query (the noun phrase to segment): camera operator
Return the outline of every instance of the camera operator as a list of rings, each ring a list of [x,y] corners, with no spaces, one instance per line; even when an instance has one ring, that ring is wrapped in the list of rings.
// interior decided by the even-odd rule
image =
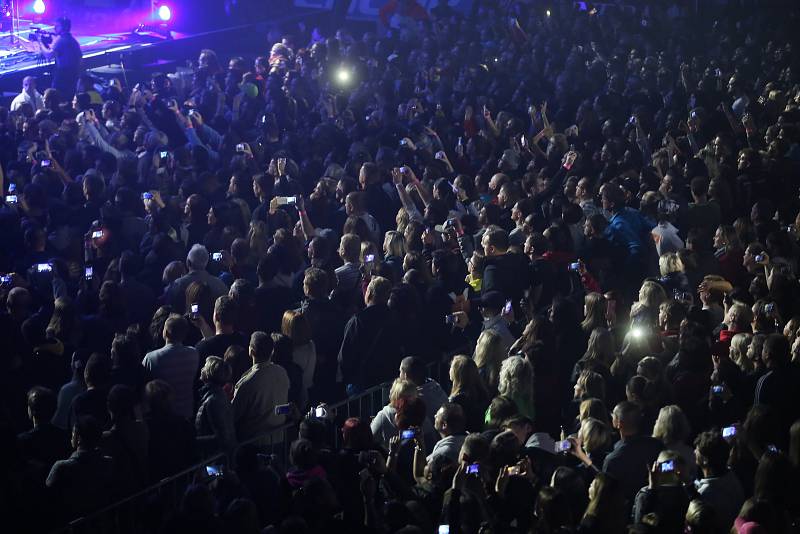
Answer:
[[[55,68],[53,74],[52,87],[57,89],[63,99],[71,99],[75,92],[77,82],[81,72],[81,63],[82,55],[79,44],[70,32],[71,28],[71,23],[70,19],[63,17],[56,20],[54,31],[55,36],[50,44],[44,44],[40,38],[37,42],[40,52],[49,60],[55,60]]]

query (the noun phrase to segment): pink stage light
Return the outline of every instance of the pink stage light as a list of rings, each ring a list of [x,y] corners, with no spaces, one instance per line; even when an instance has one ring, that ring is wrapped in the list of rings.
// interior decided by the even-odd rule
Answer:
[[[157,14],[160,20],[165,22],[170,20],[172,15],[170,7],[166,5],[162,5],[158,7]]]
[[[34,4],[33,5],[33,12],[39,15],[44,14],[46,9],[46,6],[43,0],[35,0]]]

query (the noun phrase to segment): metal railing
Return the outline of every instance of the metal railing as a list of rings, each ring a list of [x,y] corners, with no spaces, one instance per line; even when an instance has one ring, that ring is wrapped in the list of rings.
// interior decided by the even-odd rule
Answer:
[[[101,532],[105,534],[138,534],[158,531],[166,518],[179,507],[181,499],[187,487],[194,483],[207,483],[214,479],[205,471],[208,465],[233,466],[235,458],[230,458],[224,453],[219,453],[153,485],[84,517],[73,520],[67,525],[52,532],[52,534],[77,534]],[[340,422],[349,417],[371,417],[388,402],[390,383],[383,383],[365,390],[349,398],[328,406],[328,410],[334,417],[332,444],[338,448],[341,444]],[[235,451],[244,446],[255,445],[260,453],[269,455],[283,467],[288,466],[289,448],[297,434],[298,422],[290,422],[261,435],[239,443]]]

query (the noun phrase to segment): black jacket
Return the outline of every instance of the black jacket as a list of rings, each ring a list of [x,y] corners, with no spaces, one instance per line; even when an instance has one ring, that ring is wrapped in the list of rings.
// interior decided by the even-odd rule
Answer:
[[[401,335],[394,314],[386,305],[379,304],[369,306],[355,315],[348,321],[339,354],[339,361],[345,384],[353,384],[360,388],[371,386],[390,379],[395,376],[403,355]]]

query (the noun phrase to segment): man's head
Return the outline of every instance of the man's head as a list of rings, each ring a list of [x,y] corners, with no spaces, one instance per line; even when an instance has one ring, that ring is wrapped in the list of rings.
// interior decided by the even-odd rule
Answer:
[[[591,180],[588,178],[581,178],[578,182],[576,186],[576,199],[579,201],[588,201],[592,199],[594,195],[591,186]]]
[[[419,358],[409,356],[404,358],[400,363],[399,378],[402,380],[407,380],[418,386],[422,386],[424,384],[427,377],[426,367],[423,361]]]
[[[625,204],[625,195],[621,187],[617,185],[609,183],[604,185],[601,192],[602,208],[613,213],[623,208]]]
[[[376,276],[371,279],[365,294],[365,302],[367,306],[376,305],[387,305],[392,289],[392,284],[387,278]]]
[[[351,233],[343,235],[340,241],[339,254],[343,261],[347,263],[359,263],[361,244],[361,238],[356,234]]]
[[[482,238],[481,243],[486,257],[499,256],[504,254],[507,252],[509,245],[509,239],[508,232],[501,228],[494,226],[490,226],[485,232]]]
[[[57,35],[62,35],[70,33],[71,29],[71,19],[64,17],[56,19],[54,27],[54,33],[59,34]]]
[[[322,269],[311,267],[306,270],[305,273],[303,284],[304,295],[308,298],[317,299],[324,299],[330,293],[328,274]]]
[[[435,430],[443,437],[464,433],[465,429],[466,421],[464,412],[462,406],[456,403],[445,402],[435,414],[434,425]]]
[[[347,194],[345,198],[345,211],[348,216],[359,216],[365,212],[364,203],[364,193],[355,191]]]
[[[767,336],[762,349],[762,360],[765,366],[769,369],[774,369],[782,367],[789,363],[790,359],[790,345],[786,337],[778,333],[774,333]]]
[[[375,163],[367,162],[362,165],[359,174],[359,184],[362,189],[366,189],[369,185],[380,182],[380,169]]]
[[[35,426],[39,424],[49,422],[55,413],[57,406],[57,401],[55,393],[50,389],[40,386],[35,386],[28,391],[27,398],[27,403],[28,415]]]
[[[505,299],[502,293],[498,291],[488,291],[481,295],[481,297],[478,306],[484,318],[494,317],[500,314],[505,304]]]
[[[724,474],[727,469],[727,464],[729,456],[729,446],[718,430],[713,430],[700,433],[694,441],[696,463],[702,469],[703,473],[706,477],[713,476],[718,476]]]
[[[707,200],[709,185],[709,179],[701,176],[697,176],[692,179],[690,187],[692,196],[695,202],[704,202]]]
[[[209,254],[205,246],[198,244],[194,244],[187,255],[186,263],[187,267],[190,271],[202,271],[206,269],[209,259]]]
[[[79,450],[93,450],[98,447],[102,436],[102,428],[95,418],[87,415],[78,417],[73,427],[71,442],[74,449]]]
[[[36,78],[32,76],[27,76],[23,78],[22,88],[23,92],[27,93],[28,95],[33,96],[36,92]]]
[[[189,326],[187,321],[183,316],[176,314],[171,314],[167,319],[164,324],[163,336],[166,342],[173,344],[182,343],[188,332]]]
[[[638,434],[641,424],[642,412],[640,406],[634,402],[624,401],[617,404],[614,409],[612,415],[612,421],[613,427],[619,431],[621,437],[624,438]]]
[[[265,332],[257,331],[252,334],[251,336],[249,348],[249,353],[254,363],[265,363],[270,361],[273,353],[274,343],[271,336]]]
[[[218,330],[228,330],[233,331],[233,329],[238,317],[238,308],[236,302],[228,296],[224,295],[217,298],[214,309],[213,319],[215,326]]]
[[[503,423],[502,428],[513,432],[521,446],[524,446],[528,439],[534,432],[534,422],[529,418],[521,415],[517,415],[509,419]]]
[[[127,418],[132,419],[135,417],[134,412],[135,405],[137,404],[137,396],[131,387],[123,384],[116,384],[109,391],[107,399],[107,405],[112,421],[116,421]]]

